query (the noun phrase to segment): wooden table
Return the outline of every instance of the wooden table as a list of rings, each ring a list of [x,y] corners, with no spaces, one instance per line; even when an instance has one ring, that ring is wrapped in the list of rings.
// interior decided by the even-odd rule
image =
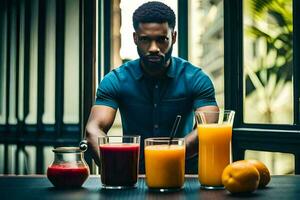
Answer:
[[[278,199],[282,200],[289,199],[300,199],[300,176],[293,175],[287,176],[272,176],[272,179],[267,188],[255,191],[254,193],[244,196],[235,196],[224,190],[201,190],[197,177],[198,176],[187,176],[185,182],[184,188],[180,191],[171,193],[162,193],[152,192],[147,189],[144,176],[141,176],[138,181],[138,186],[136,189],[124,190],[107,190],[101,189],[100,183],[101,185],[100,177],[95,175],[89,177],[89,178],[84,184],[82,188],[76,189],[55,189],[48,180],[46,176],[41,175],[33,176],[8,176],[0,175],[0,200],[9,200],[16,199],[20,200],[35,199],[62,199],[66,200],[85,199],[97,200],[102,199],[127,199],[131,200],[138,199],[170,199],[174,200],[181,199],[210,199],[214,200],[225,199],[264,199],[271,200]]]

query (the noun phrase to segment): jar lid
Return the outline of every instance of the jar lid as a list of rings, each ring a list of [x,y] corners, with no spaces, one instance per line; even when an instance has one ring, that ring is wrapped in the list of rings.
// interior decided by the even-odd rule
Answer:
[[[78,147],[58,147],[52,150],[52,151],[56,153],[79,153],[84,152]]]

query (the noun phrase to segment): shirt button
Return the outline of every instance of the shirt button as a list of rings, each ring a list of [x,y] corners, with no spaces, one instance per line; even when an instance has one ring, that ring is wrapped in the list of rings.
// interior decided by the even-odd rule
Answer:
[[[157,90],[159,86],[157,85],[155,85],[155,87]]]
[[[155,123],[154,128],[157,129],[158,127],[157,123],[156,125]]]
[[[157,106],[156,102],[154,105],[155,109]]]

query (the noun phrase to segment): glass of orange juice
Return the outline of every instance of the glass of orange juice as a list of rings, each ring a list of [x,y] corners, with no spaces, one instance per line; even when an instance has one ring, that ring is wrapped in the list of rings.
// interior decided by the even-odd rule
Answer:
[[[231,147],[232,129],[234,118],[235,111],[229,110],[221,110],[219,111],[202,111],[196,112],[196,116],[198,137],[199,143],[198,176],[201,188],[206,189],[223,189],[222,180],[222,173],[224,169],[231,161]]]
[[[156,190],[162,192],[168,191],[179,190],[183,187],[184,183],[185,165],[185,142],[184,138],[175,138],[170,142],[169,138],[149,138],[145,140],[145,151],[144,149],[145,157],[146,183],[150,190]]]

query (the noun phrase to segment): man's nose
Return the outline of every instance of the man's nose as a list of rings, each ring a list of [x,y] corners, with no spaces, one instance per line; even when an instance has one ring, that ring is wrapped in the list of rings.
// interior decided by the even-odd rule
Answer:
[[[150,54],[151,53],[158,53],[160,51],[159,46],[158,46],[156,41],[154,40],[152,41],[151,41],[149,49]]]

